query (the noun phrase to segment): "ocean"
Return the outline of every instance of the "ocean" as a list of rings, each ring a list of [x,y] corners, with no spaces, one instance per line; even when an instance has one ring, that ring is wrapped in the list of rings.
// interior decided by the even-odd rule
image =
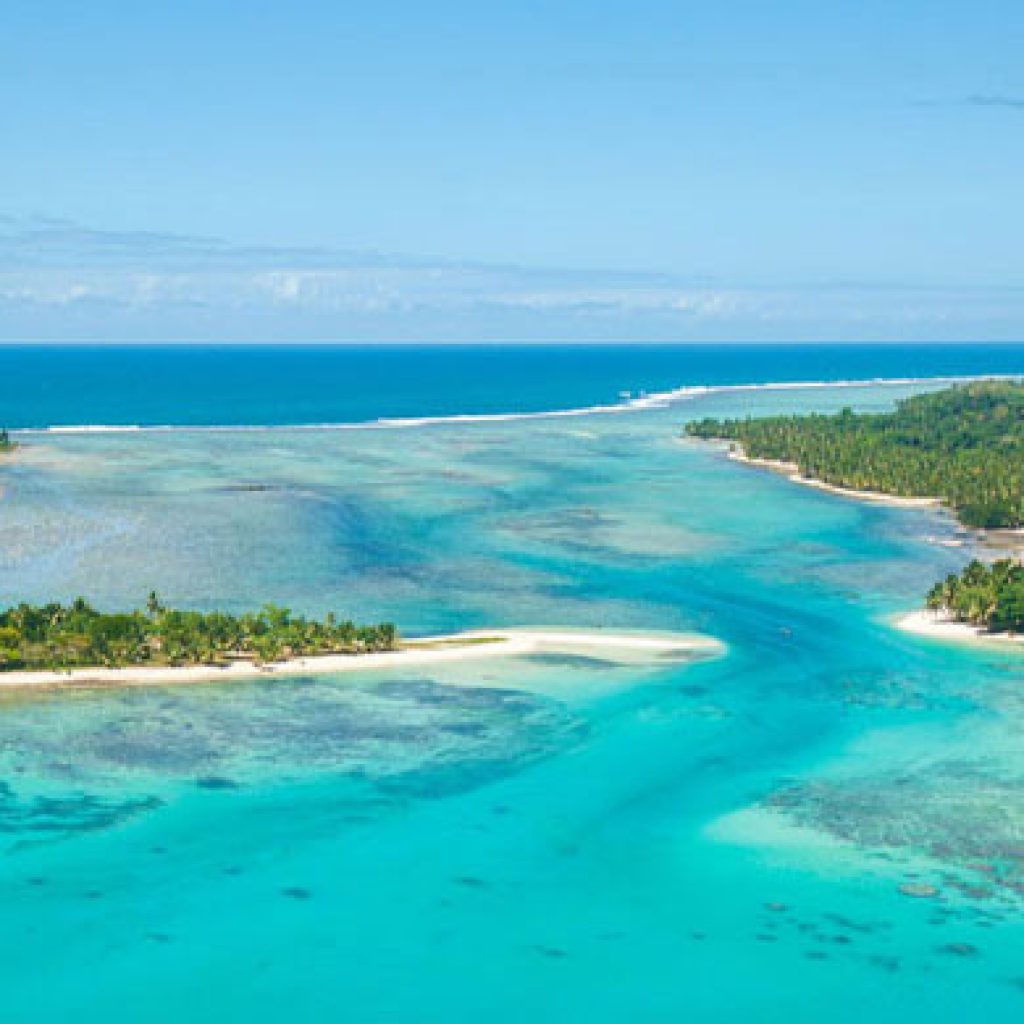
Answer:
[[[359,346],[0,346],[0,423],[10,428],[103,425],[280,425],[358,423],[385,418],[428,418],[457,415],[523,413],[621,403],[624,394],[661,393],[684,387],[779,382],[854,380],[1021,373],[1024,368],[1024,345],[757,345],[747,345]]]
[[[1024,656],[1017,650],[955,646],[899,632],[891,621],[978,549],[945,513],[853,502],[727,460],[719,449],[680,437],[687,418],[853,408],[878,411],[949,376],[1024,373],[1024,346],[738,348],[0,349],[0,422],[21,431],[19,451],[0,467],[0,604],[87,595],[105,608],[137,607],[154,588],[168,604],[241,610],[270,600],[307,613],[395,620],[406,635],[499,625],[703,633],[728,645],[723,658],[628,667],[597,657],[541,655],[328,677],[273,678],[238,684],[0,695],[0,978],[4,1021],[568,1021],[1015,1022],[1024,1011],[1024,749]]]

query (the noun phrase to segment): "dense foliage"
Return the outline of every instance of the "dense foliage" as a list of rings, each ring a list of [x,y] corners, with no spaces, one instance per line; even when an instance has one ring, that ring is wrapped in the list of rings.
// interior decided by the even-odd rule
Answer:
[[[0,670],[140,665],[224,664],[234,660],[271,661],[293,656],[390,650],[398,646],[398,632],[392,623],[358,626],[349,621],[337,621],[333,614],[320,621],[292,615],[288,609],[267,605],[258,612],[236,616],[221,612],[186,611],[163,608],[155,594],[151,594],[145,611],[102,613],[80,598],[67,606],[55,603],[39,606],[22,604],[0,612]]]
[[[956,620],[1000,632],[1024,632],[1024,564],[1010,559],[1002,559],[989,566],[977,560],[972,561],[959,575],[952,574],[934,586],[928,595],[927,602],[929,608],[946,613]]]
[[[900,496],[926,496],[943,498],[965,524],[978,527],[1015,527],[1024,524],[1024,383],[988,381],[962,385],[905,399],[889,414],[856,414],[847,408],[837,415],[808,415],[724,420],[708,419],[687,424],[686,433],[696,437],[734,440],[748,457],[794,462],[802,474],[841,487],[869,490]]]

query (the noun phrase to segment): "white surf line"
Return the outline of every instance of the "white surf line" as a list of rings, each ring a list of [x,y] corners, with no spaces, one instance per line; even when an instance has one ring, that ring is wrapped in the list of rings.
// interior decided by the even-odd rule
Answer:
[[[225,666],[195,665],[76,668],[68,670],[20,670],[0,672],[0,689],[31,689],[82,686],[151,686],[214,682],[305,674],[335,674],[495,658],[505,658],[540,653],[573,653],[595,650],[618,655],[617,659],[626,665],[674,655],[724,653],[725,645],[713,638],[695,634],[644,634],[532,629],[475,630],[451,635],[408,639],[399,651],[307,656],[259,665],[249,661],[234,661]]]
[[[307,423],[299,424],[185,425],[95,424],[13,428],[8,431],[13,436],[113,434],[126,433],[232,433],[278,431],[331,431],[405,429],[438,425],[467,425],[619,414],[665,408],[677,403],[708,395],[761,391],[824,390],[835,388],[892,387],[936,384],[943,385],[989,380],[1021,380],[1019,374],[984,374],[955,376],[849,379],[830,381],[805,381],[712,385],[688,385],[666,391],[652,393],[621,402],[574,408],[525,412],[455,414],[431,417],[383,417],[368,421]]]

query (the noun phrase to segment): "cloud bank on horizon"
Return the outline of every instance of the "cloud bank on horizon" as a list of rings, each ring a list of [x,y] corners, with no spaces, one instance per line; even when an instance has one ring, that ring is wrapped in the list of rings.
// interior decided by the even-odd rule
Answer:
[[[101,231],[54,218],[16,219],[0,218],[0,341],[290,341],[347,341],[726,340],[820,340],[823,317],[832,325],[830,337],[844,340],[962,338],[975,322],[988,322],[991,334],[1016,339],[1024,316],[1024,293],[1015,289],[933,287],[907,284],[894,288],[867,282],[819,281],[794,284],[724,284],[663,273],[487,264],[320,247],[235,245],[216,238],[159,232]]]
[[[554,9],[441,0],[427,7],[404,0],[346,11],[325,0],[296,0],[291,6],[186,0],[173,6],[10,2],[4,81],[5,158],[0,165],[0,341],[363,341],[1020,340],[1024,335],[1024,205],[1019,202],[1019,172],[1024,163],[1024,84],[1016,41],[1024,36],[1024,7],[1006,2],[827,5],[798,0],[772,5],[739,0],[710,5],[664,0],[592,5],[569,0]]]

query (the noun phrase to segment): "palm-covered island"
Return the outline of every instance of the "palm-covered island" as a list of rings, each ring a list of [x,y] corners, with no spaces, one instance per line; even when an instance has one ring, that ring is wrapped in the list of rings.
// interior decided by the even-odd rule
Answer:
[[[154,593],[150,595],[146,609],[123,613],[102,613],[80,598],[67,605],[57,603],[35,606],[24,603],[0,612],[0,671],[145,666],[226,665],[243,661],[263,663],[309,655],[350,654],[396,650],[400,640],[393,624],[358,625],[329,614],[321,621],[292,614],[288,609],[267,605],[257,612],[239,615],[165,608]]]
[[[1024,383],[986,380],[904,399],[890,414],[857,414],[848,409],[834,415],[817,414],[722,420],[708,418],[685,425],[689,436],[734,441],[748,458],[792,463],[801,475],[835,486],[902,497],[934,497],[942,499],[965,525],[982,528],[1017,527],[1024,525]]]
[[[989,565],[975,559],[959,574],[951,574],[934,586],[927,596],[927,608],[948,616],[955,621],[969,624],[989,631],[1017,633],[1024,632],[1024,564],[1010,559],[1001,559]]]

